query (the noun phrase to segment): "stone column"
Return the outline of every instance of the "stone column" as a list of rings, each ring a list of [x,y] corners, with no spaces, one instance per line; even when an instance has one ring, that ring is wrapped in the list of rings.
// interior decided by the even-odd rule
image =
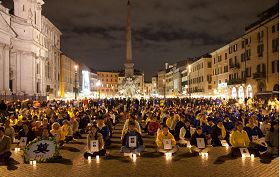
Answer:
[[[10,67],[9,69],[10,64],[9,59],[10,61],[9,57],[10,47],[11,46],[5,45],[3,49],[4,49],[3,51],[4,65],[3,63],[4,75],[4,91],[5,89],[8,93],[9,89],[9,83],[10,75],[9,71],[10,73]]]

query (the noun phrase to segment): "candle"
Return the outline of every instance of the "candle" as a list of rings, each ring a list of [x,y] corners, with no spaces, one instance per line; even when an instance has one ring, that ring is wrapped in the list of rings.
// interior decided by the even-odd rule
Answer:
[[[30,165],[34,164],[33,163],[32,159],[31,161],[30,159]]]
[[[96,155],[96,160],[99,160],[99,155]]]
[[[245,154],[242,154],[242,158],[244,159],[245,158]]]
[[[36,166],[36,160],[33,160],[33,166]]]
[[[132,154],[132,157],[135,158],[136,158],[136,154]]]
[[[251,158],[254,158],[254,154],[251,154]]]
[[[91,156],[88,156],[88,161],[91,161]]]

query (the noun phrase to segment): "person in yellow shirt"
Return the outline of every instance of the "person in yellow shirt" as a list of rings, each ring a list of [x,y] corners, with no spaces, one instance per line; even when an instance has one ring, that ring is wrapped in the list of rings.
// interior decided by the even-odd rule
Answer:
[[[243,130],[243,126],[242,122],[238,121],[236,124],[236,130],[232,131],[232,133],[230,137],[230,143],[232,146],[231,150],[231,154],[233,157],[242,155],[241,154],[239,148],[248,148],[250,144],[250,140],[248,136],[246,131]]]
[[[178,151],[179,150],[177,144],[176,146],[176,141],[173,135],[170,133],[167,125],[163,125],[162,128],[162,132],[160,132],[157,136],[156,143],[158,148],[157,149],[158,152],[165,153],[172,153],[172,154]],[[172,144],[170,145],[168,145],[167,142],[170,143]]]
[[[63,144],[65,137],[63,134],[60,126],[59,123],[55,122],[52,124],[52,129],[50,131],[51,135],[57,139],[55,140],[59,143],[61,144],[59,145],[63,145]]]

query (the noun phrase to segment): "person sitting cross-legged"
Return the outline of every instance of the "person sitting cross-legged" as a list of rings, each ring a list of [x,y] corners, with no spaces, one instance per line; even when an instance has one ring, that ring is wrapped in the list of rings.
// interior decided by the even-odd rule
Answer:
[[[191,139],[191,143],[192,147],[191,146],[191,151],[193,151],[197,153],[205,153],[209,152],[210,148],[211,147],[206,147],[207,143],[206,135],[202,133],[204,132],[203,131],[201,127],[197,127],[196,130],[196,132],[192,135]]]
[[[9,164],[10,160],[10,158],[12,154],[10,151],[11,143],[11,138],[9,136],[5,135],[5,131],[4,127],[0,127],[0,160],[4,160],[5,162],[5,163]]]
[[[141,135],[136,129],[135,125],[135,121],[131,120],[128,124],[128,130],[126,134],[124,136],[122,140],[122,143],[121,152],[126,153],[131,153],[140,154],[144,149],[143,140]]]
[[[105,156],[106,154],[106,150],[104,148],[104,141],[101,133],[98,132],[98,129],[96,124],[93,124],[90,128],[89,133],[87,139],[87,145],[88,151],[84,153],[84,156],[87,160],[88,156],[90,156],[95,157],[97,155],[101,156]]]
[[[163,125],[162,128],[162,132],[158,134],[156,141],[157,147],[158,145],[157,151],[163,153],[172,153],[172,154],[178,151],[179,149],[177,145],[176,146],[176,141],[173,135],[170,133],[167,125]]]
[[[184,120],[183,118],[183,123],[184,123],[183,127],[180,129],[180,133],[179,136],[180,140],[177,142],[182,145],[186,145],[189,141],[191,137],[190,128],[191,130],[190,122],[186,117]]]

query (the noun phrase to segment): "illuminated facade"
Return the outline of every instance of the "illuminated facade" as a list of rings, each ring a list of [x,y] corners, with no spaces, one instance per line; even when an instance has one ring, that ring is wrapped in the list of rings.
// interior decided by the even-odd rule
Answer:
[[[100,97],[103,98],[107,98],[114,97],[118,91],[118,82],[119,72],[115,72],[106,71],[102,72],[97,72],[97,78],[100,82],[101,84],[99,88],[97,88],[100,93]]]

